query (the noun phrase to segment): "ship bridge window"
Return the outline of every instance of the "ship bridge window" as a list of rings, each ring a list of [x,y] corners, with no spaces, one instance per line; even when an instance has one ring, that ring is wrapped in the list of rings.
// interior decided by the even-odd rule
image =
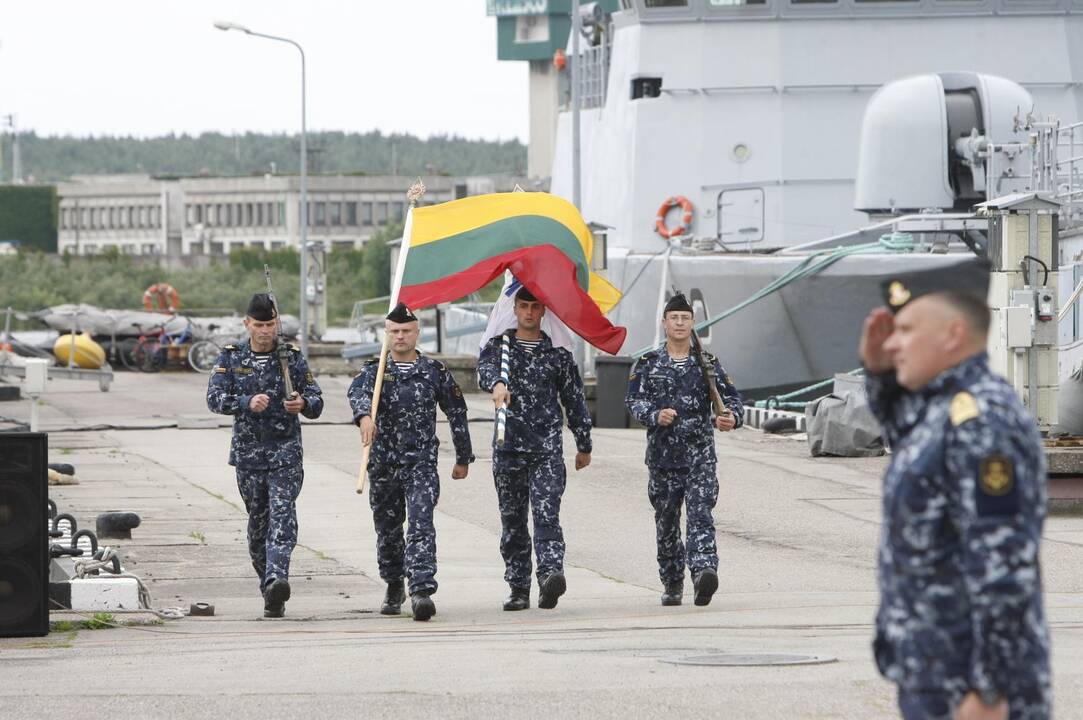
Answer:
[[[791,3],[796,5],[811,4],[837,4],[838,0],[790,0]]]
[[[645,6],[649,8],[676,7],[688,7],[688,0],[645,0]]]
[[[735,7],[749,5],[762,5],[766,3],[766,0],[708,0],[708,5],[713,8],[718,7]],[[833,2],[836,0],[826,0]],[[816,0],[820,2],[825,0]]]

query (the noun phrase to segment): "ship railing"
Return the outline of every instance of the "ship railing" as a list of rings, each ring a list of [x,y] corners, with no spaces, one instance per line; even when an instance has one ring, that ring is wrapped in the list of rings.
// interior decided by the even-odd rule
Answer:
[[[1057,118],[1036,122],[1028,116],[1024,128],[1030,131],[1031,175],[1028,191],[1048,194],[1060,203],[1059,226],[1061,232],[1083,228],[1083,121],[1062,126]]]

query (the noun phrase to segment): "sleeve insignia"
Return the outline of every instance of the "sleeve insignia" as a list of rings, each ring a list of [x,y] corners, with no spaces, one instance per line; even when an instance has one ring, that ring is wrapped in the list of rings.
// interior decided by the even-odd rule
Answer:
[[[980,411],[974,397],[968,392],[963,391],[956,394],[951,401],[949,412],[951,422],[953,426],[958,426],[967,421],[980,416]]]
[[[635,381],[638,376],[636,372],[631,372],[629,376],[629,382]]]
[[[313,374],[309,371],[310,372],[306,372],[306,377],[305,375],[306,383],[311,384],[314,382]]]
[[[214,369],[214,373],[224,374],[228,372],[228,370],[224,367],[220,366],[216,366]]]
[[[462,398],[463,394],[460,388],[456,385],[453,389],[452,391],[453,395],[457,398]]]
[[[1000,497],[1010,493],[1014,485],[1014,474],[1011,460],[1001,455],[994,455],[983,460],[980,467],[979,480],[980,489],[985,494],[996,497]]]
[[[236,345],[232,344],[228,344],[224,346],[224,350],[235,351],[239,348]]]
[[[733,380],[729,374],[725,374],[724,376],[724,380],[726,384],[733,386],[734,384]]]

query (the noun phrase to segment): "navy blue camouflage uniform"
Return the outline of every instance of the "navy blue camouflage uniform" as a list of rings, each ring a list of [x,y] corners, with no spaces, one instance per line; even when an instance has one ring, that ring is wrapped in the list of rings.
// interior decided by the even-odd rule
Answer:
[[[578,452],[591,453],[591,423],[582,380],[571,353],[563,348],[554,347],[548,335],[542,332],[540,344],[531,353],[514,340],[517,331],[509,330],[511,338],[509,377],[511,400],[507,415],[504,445],[498,448],[494,442],[493,472],[501,516],[502,530],[500,549],[506,566],[505,579],[514,589],[529,589],[531,582],[531,538],[528,528],[528,511],[532,510],[534,533],[533,542],[539,582],[564,569],[565,542],[559,519],[561,500],[566,484],[566,471],[563,458],[562,406]],[[479,385],[489,393],[500,379],[500,359],[503,336],[495,336],[482,349],[478,364]]]
[[[964,695],[973,690],[988,702],[999,696],[1008,700],[1011,720],[1043,720],[1051,716],[1049,639],[1043,610],[1039,550],[1046,505],[1046,466],[1041,440],[1034,421],[1008,383],[991,372],[984,352],[942,373],[920,392],[909,392],[897,385],[894,372],[867,375],[866,387],[870,403],[893,449],[883,488],[883,523],[878,561],[881,604],[876,619],[875,659],[882,674],[899,686],[899,704],[905,718],[950,719]]]
[[[649,470],[648,495],[655,512],[659,577],[666,587],[683,582],[686,564],[693,576],[706,569],[717,570],[718,560],[713,512],[719,493],[712,404],[702,371],[692,358],[684,364],[675,364],[664,346],[639,357],[631,373],[625,401],[630,414],[647,429],[646,464]],[[740,395],[717,359],[709,353],[703,353],[713,368],[716,385],[724,405],[733,414],[736,428],[743,424],[744,408]],[[659,412],[670,407],[678,414],[670,426],[658,425]],[[687,543],[682,543],[680,528],[682,505],[687,505]]]
[[[387,583],[397,582],[407,575],[411,594],[433,594],[437,588],[436,538],[433,517],[440,492],[437,464],[436,407],[440,407],[449,420],[457,464],[466,465],[473,461],[465,400],[451,373],[443,363],[418,352],[418,358],[405,373],[392,361],[387,361],[376,419],[377,430],[367,467],[370,483],[369,500],[377,536],[377,553],[380,576]],[[356,424],[372,412],[372,395],[379,361],[373,360],[366,364],[350,385],[347,394]],[[408,518],[408,529],[404,539],[403,524]]]
[[[207,405],[212,412],[235,416],[228,464],[235,466],[238,487],[249,516],[247,532],[250,557],[259,579],[262,593],[275,579],[288,580],[291,553],[296,545],[298,528],[295,502],[303,483],[301,425],[298,416],[287,412],[284,407],[284,387],[280,362],[273,353],[261,369],[256,361],[249,340],[237,345],[226,346],[219,355],[208,384]],[[305,359],[296,347],[289,346],[289,372],[294,389],[306,400],[301,414],[310,419],[319,418],[323,408],[321,389],[310,373]],[[268,408],[261,412],[253,412],[249,406],[252,396],[265,393],[269,398]]]

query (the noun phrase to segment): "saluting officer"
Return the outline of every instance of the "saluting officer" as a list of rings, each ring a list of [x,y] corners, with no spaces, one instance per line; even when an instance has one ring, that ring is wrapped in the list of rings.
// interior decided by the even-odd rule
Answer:
[[[432,596],[437,590],[436,538],[433,518],[440,491],[437,467],[436,406],[440,407],[449,420],[456,457],[451,478],[464,479],[473,457],[467,421],[467,410],[463,394],[446,365],[417,351],[419,319],[401,302],[386,317],[385,330],[390,340],[390,349],[375,423],[372,418],[372,397],[379,360],[369,361],[351,384],[347,394],[356,422],[360,426],[363,445],[374,443],[369,459],[370,501],[376,531],[379,573],[388,586],[380,613],[397,616],[405,599],[404,574],[408,577],[413,619],[426,622],[436,612]],[[408,519],[408,528],[404,543],[403,523]]]
[[[575,439],[577,451],[575,459],[576,471],[588,467],[591,457],[591,423],[581,376],[569,350],[553,346],[550,337],[540,329],[546,308],[524,287],[515,294],[514,306],[517,328],[490,339],[480,354],[478,366],[480,388],[491,393],[495,408],[508,407],[504,444],[498,447],[494,439],[493,471],[501,515],[502,531],[500,547],[506,567],[505,577],[511,592],[503,604],[504,611],[524,610],[530,607],[531,565],[531,539],[527,524],[528,511],[532,509],[539,592],[538,608],[553,609],[567,588],[563,567],[565,544],[558,513],[567,481],[563,450],[561,405]],[[507,384],[501,378],[501,351],[506,338],[509,345],[509,370]]]
[[[882,674],[898,685],[898,701],[903,718],[924,720],[989,718],[1038,720],[1050,717],[1051,700],[1048,632],[1043,607],[1039,553],[1046,503],[1046,464],[1037,425],[1009,384],[991,371],[985,349],[990,316],[986,301],[989,279],[989,265],[976,259],[935,273],[891,278],[882,285],[887,308],[877,308],[866,318],[859,350],[865,368],[868,399],[894,451],[883,481],[883,522],[879,554],[880,607],[876,618],[875,659]]]
[[[666,304],[661,321],[667,338],[663,346],[640,357],[631,373],[625,403],[632,416],[647,429],[646,464],[649,470],[648,494],[655,511],[658,571],[664,588],[660,603],[665,606],[682,605],[686,564],[692,575],[696,605],[708,605],[718,587],[718,560],[713,512],[719,494],[714,431],[729,431],[743,424],[744,408],[739,394],[717,359],[708,352],[703,353],[726,411],[713,417],[710,390],[694,357],[691,339],[694,321],[693,309],[683,294],[677,293]],[[687,506],[687,544],[682,543],[680,527],[682,505]]]
[[[282,617],[291,592],[288,580],[290,557],[297,541],[297,519],[295,503],[303,482],[301,427],[298,414],[313,419],[320,417],[323,407],[321,391],[298,348],[290,345],[287,351],[289,377],[296,393],[286,398],[276,336],[278,325],[277,311],[269,295],[260,292],[251,299],[244,321],[250,339],[238,345],[227,345],[219,355],[208,384],[207,405],[212,412],[234,416],[229,464],[235,466],[238,486],[249,516],[247,533],[250,556],[258,577],[265,604],[264,617]]]

